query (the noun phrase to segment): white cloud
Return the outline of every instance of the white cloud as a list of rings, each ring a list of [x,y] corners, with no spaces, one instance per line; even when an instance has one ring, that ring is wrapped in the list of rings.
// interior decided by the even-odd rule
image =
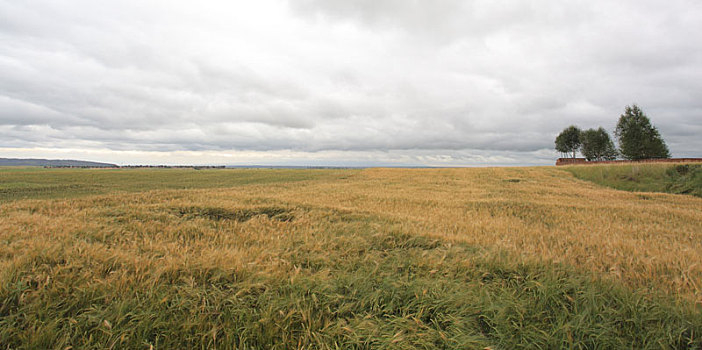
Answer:
[[[142,152],[160,163],[177,152],[214,152],[211,161],[250,151],[262,160],[266,154],[294,163],[293,157],[312,162],[323,154],[348,162],[407,162],[415,164],[551,163],[554,134],[572,123],[587,128],[601,125],[611,131],[625,105],[638,102],[659,128],[675,156],[695,156],[702,147],[702,57],[697,33],[702,32],[702,5],[695,1],[576,1],[508,2],[443,0],[430,2],[397,0],[325,1],[320,0],[235,2],[206,1],[195,4],[185,1],[119,2],[27,0],[22,2],[0,0],[0,146],[43,150],[47,157],[68,148],[100,151],[106,159],[127,151]]]

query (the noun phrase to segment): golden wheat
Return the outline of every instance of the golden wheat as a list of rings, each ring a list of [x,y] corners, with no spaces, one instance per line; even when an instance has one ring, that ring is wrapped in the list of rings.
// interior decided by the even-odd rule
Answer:
[[[321,238],[319,218],[333,212],[378,217],[393,224],[393,229],[414,235],[419,235],[509,252],[518,257],[566,264],[612,277],[634,288],[652,288],[702,303],[702,199],[689,196],[649,193],[644,195],[608,189],[575,179],[554,168],[487,168],[483,169],[371,169],[351,173],[345,178],[196,190],[160,190],[129,194],[112,194],[69,199],[15,201],[1,206],[0,237],[5,244],[0,247],[1,267],[4,272],[34,259],[38,255],[67,259],[64,268],[70,269],[72,264],[103,267],[113,265],[122,267],[111,272],[82,269],[82,273],[95,274],[95,280],[120,288],[134,279],[148,279],[155,283],[183,268],[207,270],[216,267],[248,273],[267,273],[287,276],[295,269],[285,261],[284,252],[292,240],[304,240],[323,252],[331,242]],[[295,221],[275,221],[260,215],[242,223],[235,220],[214,222],[202,217],[182,221],[173,212],[178,208],[192,207],[233,209],[272,205],[283,207],[295,214]]]

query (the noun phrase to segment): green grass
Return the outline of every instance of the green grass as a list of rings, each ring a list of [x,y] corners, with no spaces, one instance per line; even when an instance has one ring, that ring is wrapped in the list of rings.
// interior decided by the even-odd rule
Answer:
[[[593,182],[602,185],[626,191],[647,192],[661,192],[679,194],[689,194],[702,198],[702,164],[626,164],[622,165],[601,165],[571,166],[563,167],[563,169],[573,174],[576,178]]]
[[[282,182],[295,182],[316,179],[332,178],[344,175],[358,170],[310,169],[207,169],[200,170],[188,169],[47,169],[36,167],[0,167],[0,201],[30,199],[69,198],[79,196],[120,192],[136,192],[152,190],[169,189],[223,188],[255,184],[266,184]]]

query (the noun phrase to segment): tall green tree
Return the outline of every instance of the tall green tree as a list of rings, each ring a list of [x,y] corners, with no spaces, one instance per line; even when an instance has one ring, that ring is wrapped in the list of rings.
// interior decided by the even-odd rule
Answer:
[[[614,143],[605,129],[601,127],[597,129],[589,129],[582,132],[580,137],[581,143],[581,152],[588,161],[597,160],[612,160],[617,158],[617,152]]]
[[[649,119],[638,106],[635,104],[631,106],[626,106],[625,111],[620,117],[615,131],[615,135],[619,143],[619,152],[625,159],[634,160],[653,158],[670,158],[670,153],[667,146],[656,127],[652,125]]]
[[[562,131],[557,137],[555,141],[555,149],[560,152],[566,154],[572,154],[572,158],[575,158],[577,150],[580,148],[581,144],[580,137],[581,131],[577,126],[571,125]]]

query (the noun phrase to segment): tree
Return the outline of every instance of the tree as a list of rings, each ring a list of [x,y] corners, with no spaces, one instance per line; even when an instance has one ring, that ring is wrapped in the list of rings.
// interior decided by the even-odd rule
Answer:
[[[579,128],[573,125],[571,125],[562,131],[557,137],[555,141],[555,149],[561,153],[570,154],[572,153],[572,158],[575,158],[577,150],[579,149],[581,145],[580,136],[581,132]]]
[[[667,146],[656,127],[652,125],[649,119],[635,103],[634,105],[625,107],[625,113],[620,116],[615,132],[619,145],[621,155],[625,158],[631,160],[654,158],[670,158],[670,153]]]
[[[595,160],[611,160],[616,159],[617,153],[614,144],[606,130],[600,126],[598,129],[591,129],[583,131],[580,136],[581,144],[581,152],[588,161]]]

